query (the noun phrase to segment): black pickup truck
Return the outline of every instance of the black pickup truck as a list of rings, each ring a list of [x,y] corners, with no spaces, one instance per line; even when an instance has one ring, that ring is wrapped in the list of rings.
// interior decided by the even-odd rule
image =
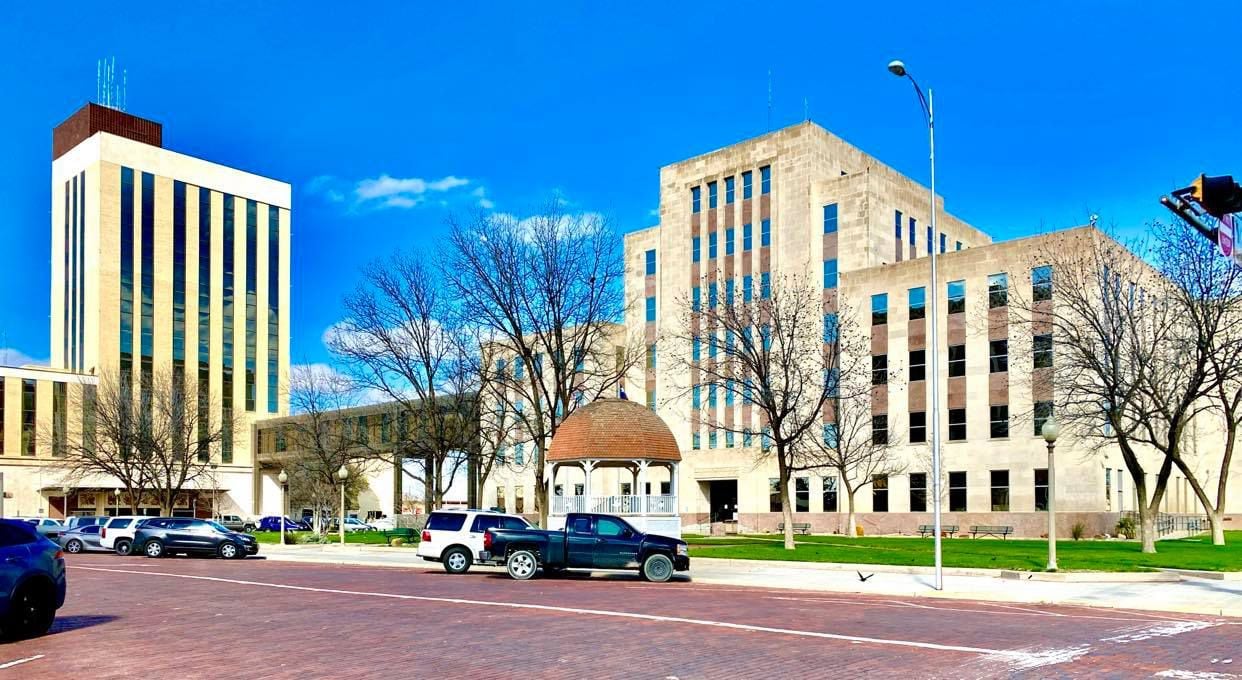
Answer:
[[[505,565],[511,578],[523,581],[532,578],[540,567],[547,573],[555,573],[565,569],[637,569],[646,580],[657,582],[668,581],[675,571],[689,570],[688,544],[680,539],[639,532],[617,516],[588,513],[576,513],[567,515],[565,531],[553,531],[534,529],[489,529],[484,536],[484,549],[480,556],[482,562]]]

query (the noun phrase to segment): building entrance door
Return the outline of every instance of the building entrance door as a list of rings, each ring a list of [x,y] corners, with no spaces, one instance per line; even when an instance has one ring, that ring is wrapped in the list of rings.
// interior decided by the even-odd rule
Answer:
[[[716,480],[709,482],[710,519],[712,523],[730,521],[736,520],[738,492],[736,479],[732,480]]]

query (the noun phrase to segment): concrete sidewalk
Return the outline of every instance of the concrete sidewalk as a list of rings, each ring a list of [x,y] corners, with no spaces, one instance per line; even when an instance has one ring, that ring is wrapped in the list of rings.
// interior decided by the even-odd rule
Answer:
[[[926,597],[1016,603],[1074,605],[1242,617],[1242,581],[1213,580],[1172,573],[1065,574],[1066,578],[1083,580],[1038,580],[997,570],[945,568],[944,591],[933,590],[934,579],[931,568],[693,558],[690,573],[692,582],[714,585],[909,597]],[[399,548],[331,545],[285,546],[264,544],[259,555],[281,561],[406,568],[440,569],[440,565],[417,558],[413,548]],[[494,567],[474,567],[492,572]],[[858,572],[869,578],[862,582]]]

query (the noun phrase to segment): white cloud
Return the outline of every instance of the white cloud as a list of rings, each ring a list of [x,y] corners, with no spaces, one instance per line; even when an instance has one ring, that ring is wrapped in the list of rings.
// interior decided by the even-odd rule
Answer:
[[[44,359],[37,359],[15,348],[5,347],[0,347],[0,365],[5,366],[48,365],[48,360]]]
[[[479,186],[471,192],[471,196],[472,196],[478,199],[478,206],[485,210],[490,210],[495,207],[495,203],[486,197],[486,188]]]
[[[472,180],[454,175],[449,175],[436,179],[426,179],[418,177],[395,177],[385,172],[376,177],[350,181],[328,174],[315,176],[306,183],[305,190],[308,194],[320,196],[329,203],[349,203],[348,210],[352,212],[359,209],[410,209],[422,205],[435,197],[433,204],[448,206],[451,202],[471,196],[483,202],[492,203],[485,198],[485,189],[479,186],[467,194],[462,188],[472,186]]]

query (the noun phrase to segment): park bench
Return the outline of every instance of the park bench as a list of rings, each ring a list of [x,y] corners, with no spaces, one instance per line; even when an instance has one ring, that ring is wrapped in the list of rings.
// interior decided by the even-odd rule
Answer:
[[[989,536],[998,536],[1004,539],[1009,535],[1013,533],[1013,526],[976,525],[970,527],[972,538],[976,538],[980,535]]]
[[[404,542],[408,543],[412,542],[415,536],[415,531],[410,528],[394,528],[394,529],[381,532],[385,538],[387,544],[391,545],[393,540],[400,537]]]
[[[919,525],[918,530],[921,536],[924,537],[935,534],[935,525]],[[941,525],[941,531],[952,537],[959,531],[959,525]]]
[[[811,523],[798,523],[794,522],[792,526],[794,532],[802,534],[810,534]],[[778,526],[778,532],[784,532],[785,528],[785,523],[781,522]]]

